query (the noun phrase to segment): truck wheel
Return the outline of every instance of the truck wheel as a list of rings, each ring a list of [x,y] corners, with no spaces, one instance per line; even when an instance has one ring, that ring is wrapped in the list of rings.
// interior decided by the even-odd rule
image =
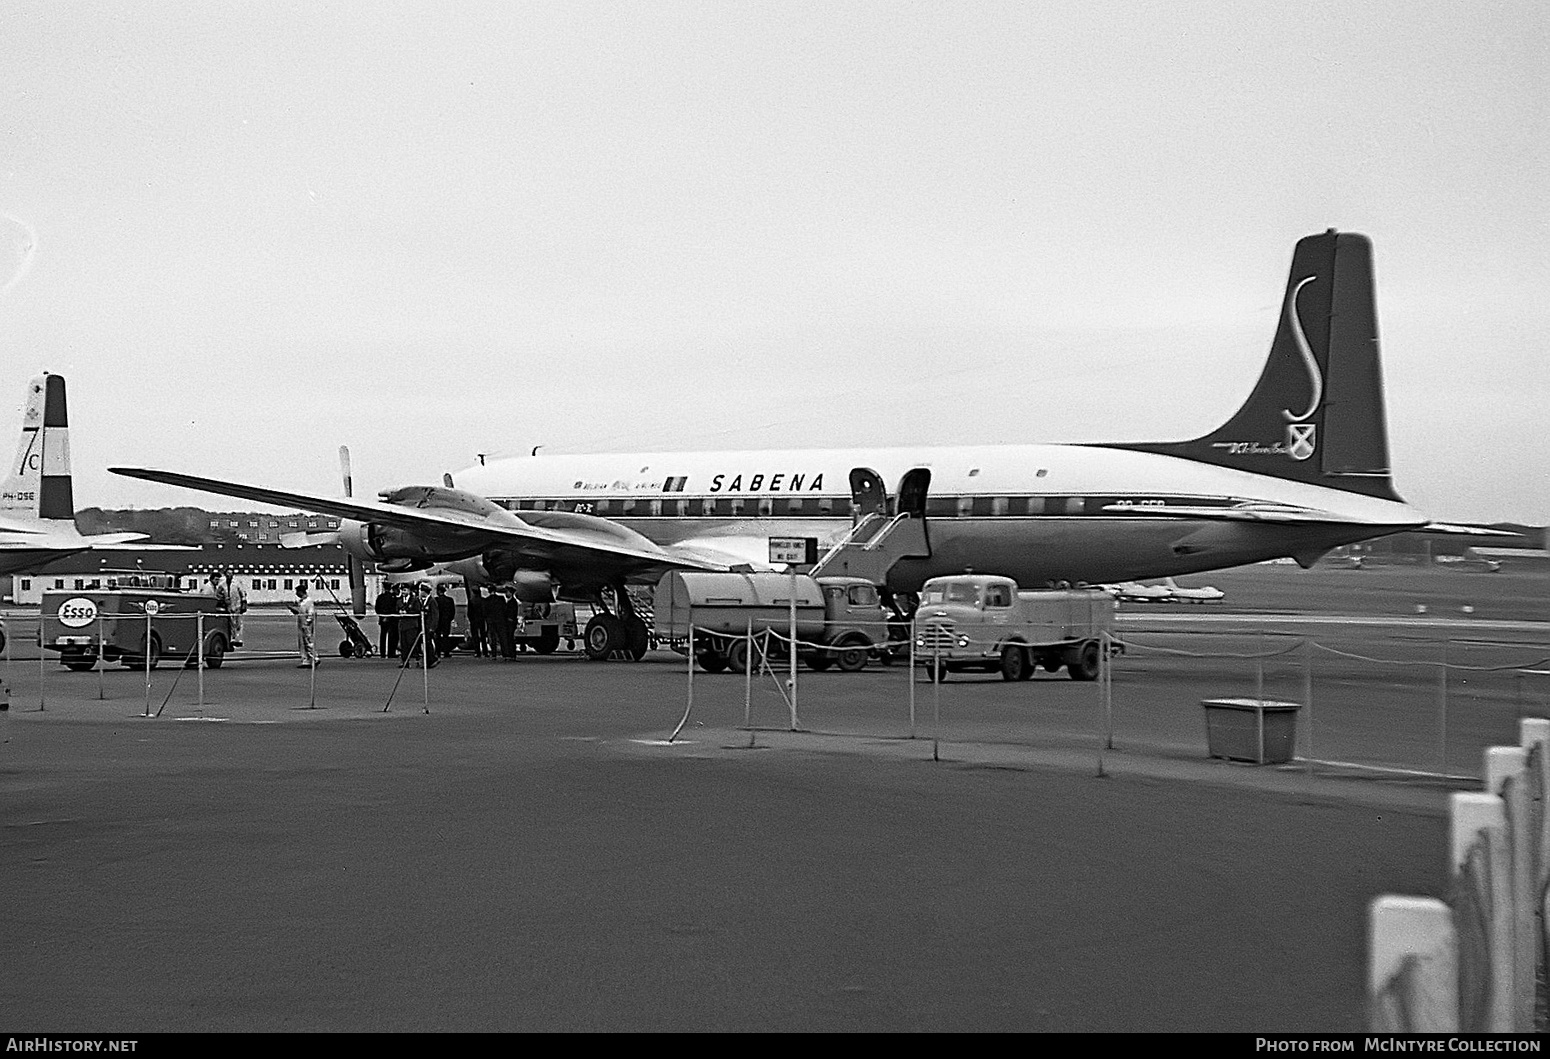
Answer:
[[[1093,681],[1098,677],[1100,668],[1100,650],[1097,642],[1089,641],[1081,646],[1075,659],[1068,663],[1068,671],[1071,679],[1079,681]]]
[[[946,681],[949,671],[945,662],[938,661],[934,662],[928,661],[925,665],[928,683],[940,684]]]
[[[698,654],[697,659],[699,666],[708,673],[719,673],[724,671],[728,668],[729,662],[728,657],[718,652],[706,651]]]
[[[1031,675],[1031,664],[1026,649],[1022,646],[1008,644],[1002,650],[1000,660],[1000,672],[1003,680],[1008,682],[1028,680]]]
[[[162,652],[162,644],[158,634],[151,632],[148,651],[149,657],[148,663],[146,656],[126,655],[121,656],[121,663],[130,669],[143,669],[147,667],[153,670],[157,668]]]
[[[756,671],[760,666],[761,660],[757,644],[750,653],[747,640],[738,639],[732,642],[727,651],[727,656],[730,669],[734,672],[739,674],[747,672],[750,667]]]
[[[808,654],[805,660],[807,665],[814,671],[821,672],[828,670],[835,661],[827,652],[818,651]]]
[[[61,662],[70,670],[80,672],[92,669],[96,661],[95,654],[87,651],[73,651],[61,654]]]
[[[534,645],[535,651],[541,655],[553,654],[558,647],[560,638],[558,628],[554,626],[547,626],[542,629]]]
[[[204,662],[207,669],[221,669],[228,646],[226,638],[221,633],[213,633],[207,636],[203,652]]]
[[[868,660],[869,644],[852,642],[841,647],[836,653],[836,660],[838,668],[843,672],[855,673],[864,669]]]

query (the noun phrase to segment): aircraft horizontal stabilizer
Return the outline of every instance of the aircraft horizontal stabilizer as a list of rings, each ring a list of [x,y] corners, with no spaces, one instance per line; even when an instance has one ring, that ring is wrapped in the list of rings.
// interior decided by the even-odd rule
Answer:
[[[1362,524],[1348,516],[1324,510],[1260,504],[1249,504],[1233,506],[1208,506],[1111,504],[1102,509],[1107,512],[1127,512],[1146,517],[1171,517],[1185,519],[1282,524],[1337,524],[1341,523]]]
[[[1525,534],[1488,526],[1439,522],[1429,522],[1415,531],[1429,534],[1477,536],[1507,538],[1521,538]]]

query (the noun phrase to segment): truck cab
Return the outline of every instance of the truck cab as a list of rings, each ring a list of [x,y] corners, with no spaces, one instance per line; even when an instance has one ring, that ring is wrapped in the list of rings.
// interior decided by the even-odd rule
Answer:
[[[1114,601],[1106,591],[1093,588],[1022,590],[1011,579],[993,575],[967,574],[930,579],[923,587],[914,623],[916,661],[940,681],[947,673],[973,670],[1000,671],[1004,681],[1028,680],[1040,664],[1051,673],[1065,666],[1073,680],[1089,681],[1097,678],[1103,647],[1113,629]]]

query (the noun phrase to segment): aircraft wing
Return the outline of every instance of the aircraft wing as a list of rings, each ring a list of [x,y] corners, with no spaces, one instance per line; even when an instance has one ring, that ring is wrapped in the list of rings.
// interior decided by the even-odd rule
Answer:
[[[629,541],[573,528],[548,528],[528,524],[509,511],[510,522],[492,521],[476,513],[440,507],[418,507],[352,498],[322,497],[151,469],[109,467],[111,473],[274,505],[397,527],[409,531],[454,531],[486,537],[490,545],[501,543],[515,548],[527,562],[574,566],[599,564],[624,573],[655,572],[673,569],[723,571],[728,567],[685,555],[671,554],[635,534]]]

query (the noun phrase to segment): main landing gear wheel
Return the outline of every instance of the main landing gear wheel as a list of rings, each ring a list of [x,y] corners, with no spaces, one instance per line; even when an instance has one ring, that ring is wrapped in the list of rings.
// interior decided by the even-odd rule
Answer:
[[[554,626],[545,626],[541,631],[534,645],[534,650],[541,655],[553,654],[558,647],[560,638],[558,628]]]
[[[627,635],[623,622],[612,614],[597,614],[589,621],[584,632],[583,638],[585,654],[590,660],[599,661],[608,659],[614,651],[624,651],[627,646]]]
[[[697,659],[699,666],[707,673],[718,673],[726,671],[729,665],[729,660],[725,655],[714,651],[703,651],[698,654]]]
[[[640,661],[647,652],[649,645],[649,631],[644,621],[638,617],[633,616],[623,621],[623,628],[625,639],[625,649],[630,658],[634,661]]]

